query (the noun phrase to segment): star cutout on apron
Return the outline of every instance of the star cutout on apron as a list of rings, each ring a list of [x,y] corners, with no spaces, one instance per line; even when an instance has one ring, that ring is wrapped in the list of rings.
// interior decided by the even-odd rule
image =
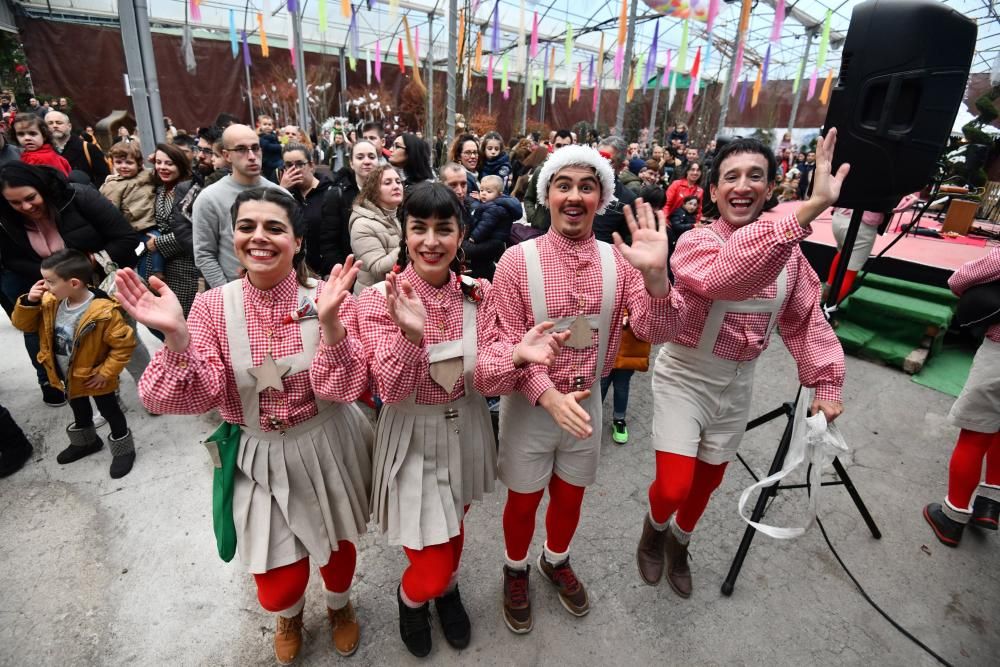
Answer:
[[[454,387],[457,380],[462,374],[464,370],[464,365],[462,357],[458,357],[434,362],[429,365],[429,372],[432,379],[447,392],[450,394]]]
[[[248,370],[249,374],[257,380],[256,390],[258,394],[268,388],[272,388],[278,391],[284,390],[281,378],[289,372],[292,366],[288,365],[277,364],[271,355],[267,354],[264,358],[261,365]]]
[[[571,333],[565,344],[568,347],[575,349],[587,349],[593,346],[592,333],[591,328],[585,316],[579,315],[573,322],[569,329]]]

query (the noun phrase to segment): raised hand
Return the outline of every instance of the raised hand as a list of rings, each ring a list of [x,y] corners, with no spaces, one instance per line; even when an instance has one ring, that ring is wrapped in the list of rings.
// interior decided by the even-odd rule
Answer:
[[[521,366],[527,363],[534,363],[549,366],[554,362],[562,345],[572,333],[568,330],[557,333],[548,333],[554,326],[554,322],[546,321],[528,330],[524,335],[520,343],[514,347],[513,358],[515,366]]]
[[[386,278],[386,303],[389,316],[400,328],[406,338],[416,344],[422,340],[426,321],[426,311],[418,294],[407,280],[399,278],[397,274],[389,273]]]
[[[669,253],[669,244],[667,234],[668,223],[662,209],[654,212],[648,203],[639,198],[635,202],[635,215],[629,206],[624,206],[624,213],[632,239],[631,246],[625,244],[618,232],[613,233],[613,240],[620,253],[630,264],[641,272],[649,294],[654,297],[664,297],[669,291],[667,272]]]
[[[326,344],[332,345],[338,342],[346,335],[346,331],[340,321],[339,316],[339,310],[346,299],[350,296],[352,287],[361,266],[361,262],[355,262],[353,255],[349,255],[343,265],[339,264],[335,265],[331,272],[317,301],[317,315],[322,327]]]
[[[594,432],[590,423],[591,419],[589,413],[579,404],[591,396],[590,390],[578,391],[563,394],[554,388],[550,388],[541,395],[538,402],[552,417],[558,426],[578,439],[586,439]]]
[[[147,327],[161,331],[167,337],[165,342],[172,351],[179,352],[186,350],[189,340],[187,327],[182,308],[175,295],[163,281],[153,275],[150,279],[150,286],[158,292],[159,296],[154,295],[142,282],[138,275],[129,267],[116,271],[115,282],[117,290],[116,297],[128,314]]]

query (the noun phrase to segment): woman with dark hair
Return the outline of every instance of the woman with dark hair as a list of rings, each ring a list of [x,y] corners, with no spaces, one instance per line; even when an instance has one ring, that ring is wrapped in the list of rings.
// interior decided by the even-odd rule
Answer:
[[[469,644],[472,629],[456,584],[464,541],[464,515],[472,503],[494,488],[496,448],[487,402],[472,384],[478,349],[486,344],[494,316],[489,299],[489,281],[464,277],[458,255],[463,235],[461,205],[452,191],[442,184],[420,184],[409,193],[403,209],[403,237],[399,245],[397,270],[362,293],[359,304],[361,335],[383,407],[378,422],[374,460],[372,517],[390,544],[402,546],[411,565],[403,572],[397,592],[401,639],[414,656],[425,657],[431,650],[429,601],[433,598],[446,641],[460,650]],[[513,363],[549,363],[556,355],[551,336],[543,333],[549,323],[531,330],[514,350]]]
[[[467,194],[474,199],[478,199],[479,185],[478,181],[479,171],[482,164],[482,155],[479,144],[474,135],[467,133],[457,135],[449,150],[449,157],[451,161],[461,165],[465,169],[468,183]]]
[[[355,652],[361,633],[350,600],[358,535],[365,533],[370,481],[371,426],[354,402],[368,385],[366,358],[357,337],[356,309],[348,291],[358,270],[351,257],[333,269],[326,284],[310,279],[303,248],[305,225],[295,200],[273,188],[253,188],[239,193],[232,208],[235,254],[247,271],[243,278],[198,295],[187,319],[171,288],[154,277],[150,282],[158,297],[144,287],[134,272],[123,269],[116,279],[122,304],[138,321],[165,333],[165,343],[138,385],[145,406],[155,413],[200,414],[217,408],[226,422],[208,439],[226,465],[215,473],[233,482],[231,497],[215,497],[232,508],[215,515],[219,554],[227,561],[238,548],[240,559],[254,577],[261,606],[278,615],[274,643],[275,658],[284,665],[294,660],[301,648],[304,599],[312,558],[320,567],[335,649],[344,656]]]
[[[318,265],[312,266],[321,276],[328,275],[333,266],[338,263],[342,263],[351,252],[350,221],[353,210],[353,203],[370,173],[379,166],[379,149],[370,141],[362,139],[353,143],[350,149],[349,164],[333,175],[333,185],[325,195],[322,207],[323,224],[319,233]]]
[[[406,190],[421,182],[434,180],[434,175],[431,164],[430,150],[426,143],[414,134],[410,133],[404,133],[397,136],[393,142],[389,162],[394,167],[399,170]]]
[[[397,210],[404,198],[404,185],[396,169],[388,164],[373,169],[354,201],[350,222],[351,247],[354,255],[362,266],[354,290],[355,295],[359,295],[364,288],[381,281],[396,263],[400,247],[401,233]]]
[[[105,251],[120,268],[136,265],[135,249],[138,243],[136,234],[120,211],[93,187],[68,183],[62,174],[51,168],[12,162],[0,169],[0,253],[4,270],[0,277],[0,285],[5,296],[12,304],[40,278],[40,262],[63,247],[86,252],[92,259],[95,253]],[[63,392],[49,385],[43,366],[38,363],[39,341],[37,334],[25,334],[25,344],[38,378],[46,405],[58,406],[65,403]]]
[[[690,162],[681,168],[678,178],[669,185],[666,192],[666,204],[663,210],[668,219],[672,213],[681,207],[685,199],[695,195],[698,199],[698,206],[695,216],[696,222],[700,222],[702,213],[702,204],[704,196],[703,188],[699,184],[703,173],[701,164],[697,162]]]

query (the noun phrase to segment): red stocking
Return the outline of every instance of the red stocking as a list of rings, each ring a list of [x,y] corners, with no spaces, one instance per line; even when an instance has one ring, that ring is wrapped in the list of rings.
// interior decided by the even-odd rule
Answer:
[[[996,434],[989,434],[963,429],[962,428],[950,461],[947,499],[956,509],[965,510],[969,509],[971,498],[980,481],[984,458],[993,444]]]
[[[668,452],[656,451],[656,475],[649,488],[648,494],[652,519],[659,524],[664,524],[689,495],[694,477],[697,458]]]
[[[849,293],[858,272],[848,269],[845,273],[843,281],[837,300],[838,303],[844,299]],[[832,263],[828,277],[827,284],[832,286],[838,265],[841,259],[841,253],[837,252]]]
[[[677,526],[686,533],[692,532],[706,508],[712,494],[721,483],[728,463],[713,465],[698,460],[695,467],[694,480],[690,492],[677,511],[675,519]]]
[[[507,502],[504,509],[503,520],[504,539],[507,557],[514,561],[521,561],[525,559],[534,533],[536,512],[544,493],[544,489],[531,493],[520,493],[512,490],[508,490]]]
[[[986,456],[986,472],[985,479],[986,483],[992,486],[1000,486],[1000,433],[993,434],[993,444],[988,450]]]
[[[568,550],[579,521],[582,502],[585,491],[585,487],[570,484],[554,474],[551,479],[549,487],[550,500],[546,515],[546,538],[549,550],[556,553],[563,553]]]
[[[403,573],[401,587],[407,598],[414,603],[421,604],[445,594],[455,568],[453,561],[453,545],[449,542],[428,546],[421,550],[417,550],[404,547],[404,551],[411,564]]]
[[[272,612],[279,612],[290,608],[297,604],[305,592],[309,576],[309,558],[304,558],[294,563],[270,570],[262,574],[253,574],[257,586],[258,596],[261,606],[266,610]]]
[[[341,540],[338,544],[338,549],[332,552],[328,563],[319,569],[324,582],[326,590],[337,593],[347,592],[351,585],[356,565],[356,549],[354,544],[349,541]]]

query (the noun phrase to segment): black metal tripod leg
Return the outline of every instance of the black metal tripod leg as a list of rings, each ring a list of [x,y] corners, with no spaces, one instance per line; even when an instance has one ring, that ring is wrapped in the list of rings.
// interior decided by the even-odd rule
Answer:
[[[882,535],[874,521],[842,463],[835,457],[833,460],[833,466],[838,476],[847,490],[872,535],[876,539],[880,539]]]
[[[734,587],[756,531],[754,527],[748,525],[727,575],[721,587],[721,592],[728,597],[732,594]],[[780,442],[768,473],[769,476],[779,471],[783,466],[790,444],[793,422],[795,415],[793,410],[789,417]],[[768,503],[777,491],[777,483],[776,483],[761,490],[751,515],[751,521],[758,522],[763,518]]]

